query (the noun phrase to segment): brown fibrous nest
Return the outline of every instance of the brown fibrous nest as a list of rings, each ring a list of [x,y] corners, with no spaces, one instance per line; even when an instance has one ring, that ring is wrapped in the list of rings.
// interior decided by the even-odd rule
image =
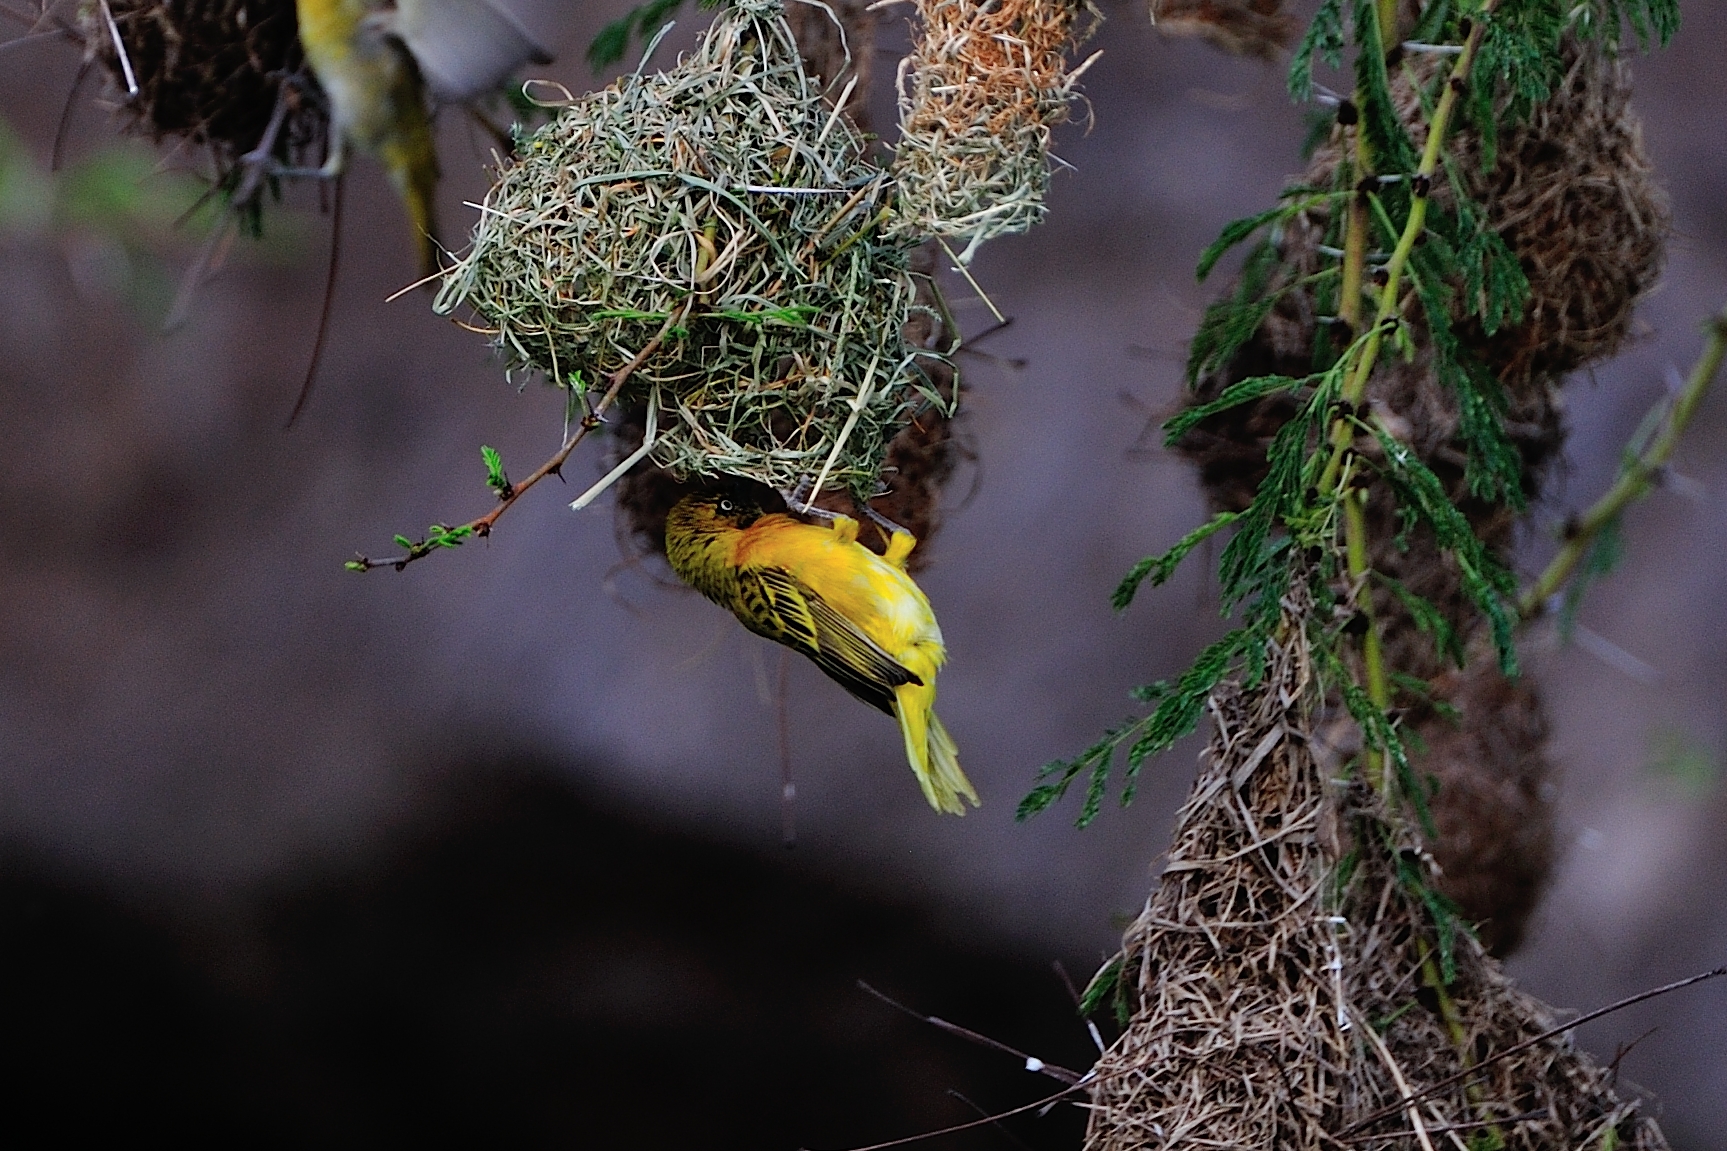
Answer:
[[[1456,168],[1528,275],[1531,296],[1522,322],[1487,338],[1475,323],[1459,323],[1458,334],[1494,373],[1505,391],[1505,431],[1522,456],[1524,492],[1534,500],[1562,443],[1562,375],[1612,355],[1631,331],[1633,308],[1658,275],[1668,224],[1667,206],[1642,146],[1625,68],[1596,49],[1572,44],[1562,85],[1526,122],[1501,130],[1493,169],[1482,171],[1480,144],[1467,130],[1456,136]],[[1432,682],[1438,702],[1455,704],[1461,715],[1417,701],[1403,719],[1416,735],[1416,772],[1436,786],[1431,803],[1438,831],[1429,848],[1444,870],[1439,885],[1499,955],[1514,949],[1554,862],[1551,765],[1545,754],[1546,723],[1537,690],[1525,679],[1511,684],[1492,666],[1474,609],[1462,593],[1459,574],[1424,531],[1414,532],[1403,551],[1391,497],[1379,491],[1370,505],[1372,566],[1438,606],[1476,655],[1464,671],[1452,668],[1393,596],[1382,590],[1374,599],[1389,667]],[[1484,542],[1504,555],[1514,545],[1519,518],[1503,505],[1470,494],[1455,398],[1436,376],[1424,332],[1414,325],[1414,357],[1383,362],[1369,392],[1374,409],[1437,475]],[[1206,421],[1180,442],[1215,507],[1245,508],[1264,473],[1266,448],[1298,402],[1285,395],[1235,409]],[[1298,288],[1282,295],[1257,333],[1222,371],[1200,380],[1190,402],[1204,402],[1238,379],[1270,373],[1305,376],[1324,341],[1337,349],[1348,336],[1322,316],[1313,292]],[[1317,272],[1333,258],[1319,251],[1330,222],[1324,208],[1298,216],[1281,236],[1282,284]],[[1300,182],[1324,189],[1338,180],[1339,143],[1322,146]],[[1415,86],[1435,65],[1416,63],[1394,85],[1406,121],[1416,117]],[[1441,181],[1434,198],[1444,204],[1451,192]]]
[[[1314,606],[1298,583],[1258,685],[1221,687],[1210,703],[1216,725],[1193,790],[1180,813],[1164,873],[1097,988],[1126,1011],[1126,1028],[1093,1069],[1087,1151],[1201,1147],[1380,1150],[1480,1145],[1484,1139],[1509,1151],[1612,1145],[1649,1151],[1667,1146],[1657,1126],[1614,1093],[1610,1075],[1558,1034],[1512,1050],[1554,1029],[1552,1010],[1517,989],[1468,932],[1443,938],[1420,890],[1437,881],[1430,862],[1364,784],[1337,779],[1320,763],[1315,718],[1322,706],[1304,633]]]
[[[982,242],[1000,235],[1023,232],[1043,220],[1050,169],[1050,128],[1068,118],[1077,80],[1089,62],[1069,70],[1068,49],[1091,30],[1076,27],[1086,10],[1078,0],[917,0],[920,24],[911,54],[901,61],[898,80],[901,123],[893,170],[899,186],[895,231],[909,236],[933,236],[961,243],[960,262],[968,262]]]
[[[1502,132],[1491,171],[1482,172],[1480,140],[1465,135],[1458,160],[1474,194],[1488,205],[1490,223],[1520,260],[1533,290],[1521,324],[1479,342],[1479,351],[1505,382],[1569,373],[1615,355],[1632,329],[1633,306],[1652,288],[1661,270],[1671,221],[1669,205],[1643,144],[1640,122],[1629,107],[1632,90],[1627,65],[1597,49],[1573,47],[1566,76],[1552,98],[1535,109],[1527,121]]]
[[[130,130],[158,144],[166,139],[181,140],[209,154],[218,184],[229,181],[241,157],[265,144],[270,157],[295,167],[322,160],[330,123],[321,99],[308,98],[299,84],[311,85],[298,38],[295,0],[105,0],[80,0],[77,24],[87,57],[103,68]],[[283,118],[273,139],[267,137],[280,100]]]
[[[1281,11],[1283,0],[1151,0],[1151,20],[1161,34],[1172,37],[1197,37],[1233,55],[1275,60],[1291,43],[1298,27],[1294,19]]]

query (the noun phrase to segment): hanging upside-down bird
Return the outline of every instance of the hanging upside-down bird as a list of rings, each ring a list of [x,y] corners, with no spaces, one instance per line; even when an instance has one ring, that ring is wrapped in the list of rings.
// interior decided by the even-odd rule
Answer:
[[[963,815],[962,796],[976,806],[979,797],[958,764],[956,746],[933,711],[936,672],[947,658],[940,631],[926,597],[903,568],[916,540],[902,529],[893,533],[885,556],[878,556],[857,542],[858,520],[841,515],[829,527],[807,524],[762,505],[768,490],[740,486],[685,497],[668,513],[665,552],[678,575],[708,598],[733,612],[748,629],[800,652],[857,698],[898,719],[911,765],[930,805],[940,811]]]

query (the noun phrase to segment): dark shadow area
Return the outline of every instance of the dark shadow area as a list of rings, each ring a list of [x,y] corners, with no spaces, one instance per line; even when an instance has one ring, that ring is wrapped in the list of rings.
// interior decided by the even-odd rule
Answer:
[[[258,1146],[852,1147],[978,1118],[971,1105],[1001,1111],[1059,1090],[1057,1083],[897,1012],[857,988],[861,978],[904,1002],[1077,1070],[1090,1065],[1090,1044],[1051,968],[953,944],[913,912],[861,898],[800,871],[795,854],[768,859],[636,826],[591,807],[530,758],[467,766],[420,817],[350,868],[261,895],[218,919],[150,918],[19,862],[6,863],[0,887],[0,1018],[15,1063],[5,1092],[7,1128],[57,1131],[60,1140],[161,1138]],[[1082,1113],[1066,1106],[943,1140],[943,1148],[1077,1146]]]

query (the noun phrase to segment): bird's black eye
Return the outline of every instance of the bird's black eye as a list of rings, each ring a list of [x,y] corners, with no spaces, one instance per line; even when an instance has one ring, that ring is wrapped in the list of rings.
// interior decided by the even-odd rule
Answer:
[[[718,505],[719,510],[724,513],[729,513],[736,510],[734,503],[728,499],[721,499]]]

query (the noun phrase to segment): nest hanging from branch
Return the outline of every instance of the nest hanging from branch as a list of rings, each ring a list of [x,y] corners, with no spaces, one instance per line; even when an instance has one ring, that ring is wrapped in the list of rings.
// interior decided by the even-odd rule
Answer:
[[[102,67],[125,115],[128,130],[152,141],[181,140],[207,151],[214,168],[214,183],[228,187],[235,180],[241,157],[265,144],[271,157],[291,167],[321,162],[328,136],[328,115],[320,100],[306,98],[289,78],[305,74],[293,0],[80,0],[77,23],[87,57]],[[272,140],[269,129],[281,100],[283,115]]]
[[[1467,932],[1442,940],[1422,894],[1437,878],[1419,848],[1361,784],[1338,781],[1316,761],[1314,715],[1320,704],[1304,632],[1313,609],[1298,579],[1260,684],[1225,686],[1211,699],[1216,725],[1194,789],[1181,810],[1164,874],[1097,987],[1129,1015],[1125,1031],[1094,1067],[1087,1151],[1205,1146],[1313,1149],[1352,1146],[1368,1151],[1471,1145],[1482,1135],[1509,1151],[1610,1145],[1652,1151],[1667,1146],[1655,1124],[1613,1093],[1609,1075],[1558,1035],[1511,1050],[1553,1029],[1552,1012],[1515,988]]]
[[[1161,34],[1171,37],[1197,37],[1230,54],[1274,61],[1291,45],[1298,30],[1296,20],[1281,11],[1283,0],[1150,0],[1151,21]]]
[[[940,525],[940,494],[965,449],[955,439],[953,425],[957,412],[955,367],[938,353],[953,344],[957,333],[948,330],[935,286],[933,253],[924,245],[909,253],[916,293],[903,333],[907,346],[932,352],[920,362],[927,386],[943,400],[942,404],[921,403],[887,444],[879,473],[885,491],[870,500],[871,507],[915,534],[920,543],[907,562],[913,572],[924,570],[934,553],[929,545]],[[826,98],[835,102],[855,77],[856,84],[841,113],[862,133],[867,126],[867,94],[877,15],[864,0],[844,0],[828,9],[796,2],[785,10],[808,75],[824,80]],[[665,519],[672,505],[705,482],[699,477],[680,478],[646,460],[618,480],[615,515],[620,547],[629,555],[663,555]],[[645,407],[637,403],[615,425],[606,471],[620,464],[640,447],[646,430]],[[849,493],[829,492],[816,497],[818,506],[855,515]],[[879,552],[886,548],[877,531],[865,530],[858,541]]]
[[[1491,170],[1482,171],[1480,139],[1466,135],[1457,160],[1474,194],[1488,206],[1491,225],[1519,258],[1532,289],[1522,323],[1491,337],[1474,334],[1484,360],[1507,382],[1566,374],[1615,355],[1631,331],[1634,308],[1659,277],[1671,226],[1670,208],[1643,145],[1640,121],[1629,107],[1632,91],[1628,66],[1593,47],[1572,45],[1566,76],[1550,100],[1535,108],[1528,120],[1503,131]]]
[[[921,26],[911,55],[902,61],[898,78],[901,130],[892,169],[900,187],[894,230],[901,235],[949,238],[964,245],[958,259],[967,263],[981,243],[996,236],[1025,231],[1043,220],[1050,172],[1050,128],[1068,118],[1078,78],[1090,61],[1069,72],[1065,56],[1071,43],[1089,34],[1089,28],[1076,36],[1075,25],[1083,10],[1078,0],[917,0]]]
[[[807,78],[777,0],[745,0],[720,15],[689,55],[665,72],[627,75],[605,90],[572,101],[526,142],[489,193],[469,251],[446,276],[433,307],[444,314],[467,303],[513,368],[538,369],[559,386],[603,389],[633,363],[617,401],[653,416],[658,431],[648,458],[680,479],[734,475],[784,489],[809,476],[871,495],[887,442],[919,405],[941,402],[901,332],[915,305],[906,244],[880,234],[892,193],[891,179],[865,157],[863,140]]]
[[[1631,111],[1628,70],[1594,47],[1570,43],[1564,80],[1526,122],[1502,130],[1491,169],[1482,170],[1480,141],[1468,130],[1458,133],[1455,169],[1525,270],[1531,290],[1523,321],[1488,338],[1473,322],[1458,325],[1458,335],[1501,383],[1506,401],[1505,432],[1522,457],[1524,492],[1533,500],[1562,444],[1562,376],[1613,354],[1630,332],[1635,305],[1659,274],[1670,217]],[[1482,928],[1482,939],[1499,955],[1515,949],[1555,857],[1546,719],[1537,690],[1527,679],[1511,684],[1494,667],[1455,568],[1442,559],[1428,534],[1417,531],[1402,550],[1391,501],[1381,492],[1369,506],[1372,566],[1441,608],[1473,656],[1462,671],[1449,667],[1397,598],[1383,591],[1374,599],[1389,666],[1433,682],[1437,702],[1457,707],[1461,719],[1422,702],[1404,719],[1418,736],[1415,773],[1438,784],[1431,801],[1439,834],[1429,847],[1441,867],[1440,889]],[[1484,543],[1505,553],[1514,543],[1519,520],[1505,506],[1476,499],[1469,493],[1456,399],[1437,377],[1425,335],[1416,330],[1414,357],[1384,364],[1371,390],[1375,404],[1443,483]],[[1225,412],[1200,424],[1180,443],[1216,508],[1238,510],[1246,506],[1264,473],[1266,448],[1298,402],[1282,395]],[[1266,374],[1307,375],[1322,343],[1345,338],[1327,323],[1312,289],[1283,291],[1260,328],[1223,369],[1200,379],[1188,402],[1202,404],[1239,379]],[[1271,291],[1321,271],[1333,258],[1319,251],[1331,220],[1323,207],[1297,216],[1280,238],[1281,265]],[[1335,142],[1318,150],[1299,183],[1324,189],[1336,185],[1341,157]],[[1419,119],[1419,96],[1406,73],[1392,87],[1406,124]],[[1435,204],[1450,203],[1449,184],[1435,185]],[[1414,69],[1420,83],[1435,65],[1428,60]]]
[[[964,414],[957,411],[957,372],[948,360],[932,357],[924,366],[927,382],[944,403],[920,405],[887,444],[879,471],[884,490],[868,501],[875,510],[913,534],[920,543],[907,560],[908,570],[917,573],[928,567],[934,553],[929,546],[940,526],[941,493],[967,449],[956,437],[955,424]],[[642,463],[618,480],[616,507],[620,546],[637,555],[664,555],[665,519],[673,505],[704,484],[698,477],[680,479],[662,468]],[[912,255],[913,269],[919,271],[917,299],[926,306],[915,309],[904,330],[909,346],[935,349],[952,343],[953,335],[941,320],[934,294],[933,262],[926,248]],[[628,411],[616,426],[608,467],[617,465],[641,446],[645,431],[645,410],[638,406]],[[830,492],[813,502],[825,509],[855,515],[851,492]],[[874,529],[865,529],[857,542],[881,554],[887,543]]]

